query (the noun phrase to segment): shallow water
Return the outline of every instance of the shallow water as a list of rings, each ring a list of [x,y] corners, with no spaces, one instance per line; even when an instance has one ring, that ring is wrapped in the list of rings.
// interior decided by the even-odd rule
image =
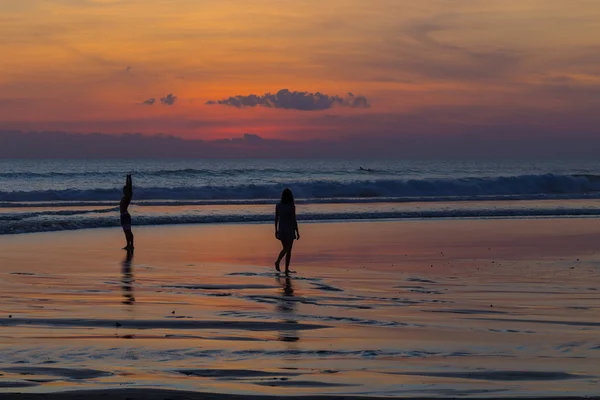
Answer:
[[[272,238],[272,227],[263,225],[193,226],[136,229],[137,251],[130,260],[118,249],[122,233],[113,229],[62,233],[7,236],[0,246],[0,391],[42,392],[77,388],[150,387],[233,393],[447,396],[584,395],[596,393],[600,376],[600,305],[598,281],[600,227],[595,219],[572,219],[568,224],[559,220],[432,221],[404,221],[369,223],[312,224],[302,226],[302,240],[296,244],[293,272],[288,279],[269,267],[278,245]]]
[[[302,204],[298,206],[298,218],[302,223],[309,222],[330,221],[400,219],[430,219],[435,220],[447,218],[459,219],[516,218],[550,217],[565,218],[596,217],[600,215],[600,203],[597,199],[527,200],[444,201],[420,202],[413,202],[402,199],[353,199],[356,203],[327,203],[330,199],[318,204]],[[49,204],[45,207],[33,206],[33,204],[0,204],[0,235],[39,232],[115,227],[120,223],[118,208],[112,203],[73,206],[58,202],[53,205]],[[147,226],[183,224],[230,223],[271,223],[273,219],[275,201],[260,201],[267,204],[224,204],[205,202],[193,202],[183,205],[177,202],[139,202],[130,208],[136,226]]]

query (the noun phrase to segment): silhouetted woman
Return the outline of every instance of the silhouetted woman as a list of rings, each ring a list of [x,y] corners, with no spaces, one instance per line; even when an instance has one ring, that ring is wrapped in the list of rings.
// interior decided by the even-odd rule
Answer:
[[[275,265],[276,270],[280,272],[280,263],[284,256],[286,257],[286,267],[285,272],[289,274],[289,266],[291,258],[293,243],[295,239],[299,240],[300,238],[296,216],[294,198],[290,189],[285,189],[282,194],[280,203],[276,205],[275,228],[275,237],[281,241],[283,248],[279,255]]]
[[[131,175],[127,175],[126,184],[123,189],[123,195],[120,202],[120,220],[125,236],[127,244],[124,248],[125,250],[132,251],[134,248],[134,237],[131,230],[131,225],[132,223],[131,216],[128,211],[128,207],[131,201],[133,193],[132,184],[132,180]]]

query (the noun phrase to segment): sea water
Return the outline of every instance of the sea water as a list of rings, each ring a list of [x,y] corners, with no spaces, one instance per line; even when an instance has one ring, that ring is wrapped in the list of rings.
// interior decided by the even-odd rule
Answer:
[[[456,161],[280,159],[191,160],[155,159],[112,160],[0,160],[0,234],[6,234],[119,226],[118,205],[126,174],[132,173],[134,181],[134,197],[131,209],[135,225],[183,224],[187,223],[272,222],[275,204],[284,188],[289,187],[296,197],[299,219],[305,221],[424,218],[559,217],[600,215],[600,161],[585,160],[525,161]]]

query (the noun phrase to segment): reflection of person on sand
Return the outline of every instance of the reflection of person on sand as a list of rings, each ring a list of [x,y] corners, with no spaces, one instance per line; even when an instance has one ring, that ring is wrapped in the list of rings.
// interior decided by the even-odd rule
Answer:
[[[292,249],[294,240],[299,240],[300,238],[297,221],[293,194],[290,189],[285,189],[282,194],[280,203],[276,205],[275,228],[275,235],[277,239],[281,241],[283,247],[275,263],[275,267],[277,271],[280,271],[280,263],[284,256],[286,257],[286,268],[285,272],[289,274],[289,265],[290,265]]]
[[[281,313],[295,314],[296,301],[293,301],[294,291],[292,284],[292,280],[288,274],[285,278],[285,284],[282,284],[280,277],[277,277],[277,281],[282,287],[282,296],[280,301],[277,306],[277,311]],[[299,339],[298,332],[294,330],[285,330],[279,332],[279,340],[286,342],[297,342]],[[285,322],[291,324],[297,323],[297,321],[293,319],[286,319]],[[294,318],[291,314],[290,317]]]
[[[132,305],[135,301],[133,294],[133,273],[132,268],[133,250],[128,248],[126,256],[122,263],[122,281],[123,299],[122,303]]]
[[[123,189],[123,195],[120,202],[120,220],[126,239],[127,245],[123,248],[126,250],[134,250],[134,237],[131,228],[132,221],[131,220],[131,216],[128,211],[128,207],[131,201],[133,193],[132,184],[132,179],[130,173],[126,179],[126,184]]]

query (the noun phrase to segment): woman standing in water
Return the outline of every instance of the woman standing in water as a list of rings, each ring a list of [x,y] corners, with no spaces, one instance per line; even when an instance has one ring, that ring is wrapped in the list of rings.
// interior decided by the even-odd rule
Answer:
[[[132,184],[132,179],[130,173],[126,179],[126,184],[123,189],[123,195],[120,201],[120,220],[126,239],[127,245],[123,248],[129,251],[133,251],[134,247],[134,237],[131,228],[132,221],[131,216],[128,211],[128,207],[131,201],[133,193]]]
[[[294,240],[299,240],[300,238],[296,216],[294,198],[291,190],[286,188],[283,192],[280,203],[276,205],[275,226],[275,235],[277,239],[281,241],[283,247],[275,264],[276,271],[280,271],[280,263],[284,256],[286,257],[286,265],[285,274],[289,273],[289,266],[291,258],[291,254]]]

